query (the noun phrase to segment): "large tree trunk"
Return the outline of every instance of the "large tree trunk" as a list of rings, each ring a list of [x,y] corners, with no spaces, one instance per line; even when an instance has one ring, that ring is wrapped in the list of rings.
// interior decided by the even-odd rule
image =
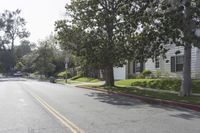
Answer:
[[[189,44],[187,44],[184,49],[184,57],[183,72],[182,83],[180,92],[180,96],[190,96],[192,92],[191,85],[192,87],[191,72],[191,45]]]
[[[114,86],[114,78],[113,67],[114,66],[110,65],[106,67],[105,70],[105,85],[108,86]]]

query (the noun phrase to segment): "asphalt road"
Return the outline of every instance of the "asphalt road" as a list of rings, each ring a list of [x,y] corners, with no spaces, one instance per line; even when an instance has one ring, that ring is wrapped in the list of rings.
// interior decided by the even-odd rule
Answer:
[[[165,106],[147,104],[135,99],[100,92],[91,90],[87,90],[74,87],[35,81],[31,80],[15,79],[0,79],[0,133],[200,133],[200,112],[197,112],[180,108]]]

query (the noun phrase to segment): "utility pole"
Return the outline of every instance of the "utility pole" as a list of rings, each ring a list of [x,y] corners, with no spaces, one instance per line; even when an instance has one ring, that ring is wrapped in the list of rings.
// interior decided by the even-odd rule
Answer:
[[[67,77],[68,79],[67,72],[68,66],[68,62],[65,63],[66,74],[65,79],[65,83],[67,83]]]
[[[67,51],[65,59],[65,66],[66,72],[65,81],[67,84],[67,78],[68,78],[67,74],[68,72],[67,73],[68,68],[68,64],[70,59],[70,53],[71,52]]]

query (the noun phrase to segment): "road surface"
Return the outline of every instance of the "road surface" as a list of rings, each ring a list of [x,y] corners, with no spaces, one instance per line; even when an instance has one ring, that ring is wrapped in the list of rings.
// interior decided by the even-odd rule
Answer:
[[[76,87],[29,80],[19,79],[0,79],[0,133],[200,133],[200,113],[193,111],[179,108],[148,104],[135,99],[124,97],[117,95],[108,94],[96,91],[77,88]]]

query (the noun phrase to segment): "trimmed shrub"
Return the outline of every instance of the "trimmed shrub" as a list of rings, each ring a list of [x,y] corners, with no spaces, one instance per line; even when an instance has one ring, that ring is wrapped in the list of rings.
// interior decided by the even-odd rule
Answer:
[[[137,75],[135,78],[138,79],[144,79],[146,77],[142,74]]]
[[[149,76],[153,73],[149,70],[145,70],[141,73],[146,77],[151,77]]]
[[[167,90],[176,91],[180,91],[181,85],[181,80],[179,79],[172,78],[168,79],[166,78],[164,79],[133,79],[117,81],[116,80],[115,85],[119,86],[123,85],[121,86],[138,86],[150,88],[154,89]],[[192,92],[195,93],[200,93],[200,80],[193,80],[192,83]]]
[[[140,81],[138,80],[134,82],[133,81],[131,85],[134,86],[139,86],[151,88],[156,89],[167,90],[178,91],[180,90],[181,82],[180,80],[176,79],[154,79],[150,80],[142,80]]]
[[[195,93],[200,93],[200,80],[193,80],[192,83],[192,92]]]

